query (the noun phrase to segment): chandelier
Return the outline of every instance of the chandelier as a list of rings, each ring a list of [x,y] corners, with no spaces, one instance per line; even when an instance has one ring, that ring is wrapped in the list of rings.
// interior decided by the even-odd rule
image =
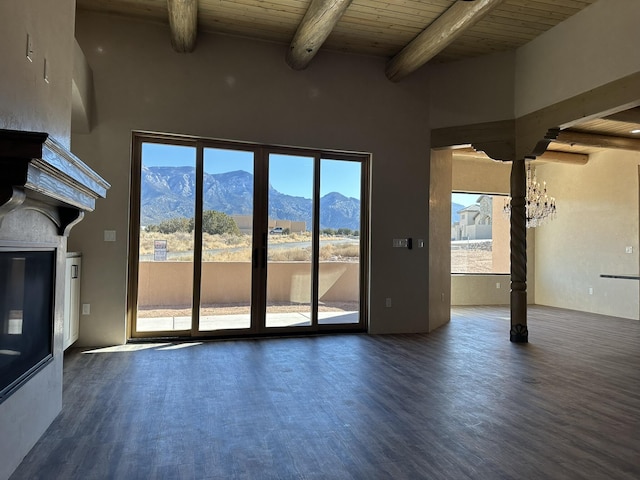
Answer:
[[[555,198],[548,196],[547,191],[546,182],[542,181],[542,187],[537,180],[535,169],[529,163],[526,174],[526,194],[525,199],[526,221],[526,228],[534,228],[544,224],[556,217],[556,207]],[[510,217],[511,211],[511,197],[509,197],[503,208],[503,212],[505,216]]]

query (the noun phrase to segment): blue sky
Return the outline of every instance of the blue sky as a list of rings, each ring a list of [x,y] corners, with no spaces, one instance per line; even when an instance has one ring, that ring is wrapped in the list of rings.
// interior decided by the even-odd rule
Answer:
[[[455,203],[460,204],[466,207],[467,206],[474,204],[476,200],[480,194],[458,193],[452,193],[452,202]]]
[[[479,196],[483,194],[479,193],[458,193],[454,192],[452,195],[452,202],[455,203],[460,204],[466,207],[467,206],[474,204]],[[500,196],[506,199],[508,195],[494,194],[489,194],[491,195],[500,197]]]
[[[312,185],[313,165],[312,158],[271,154],[270,159],[270,182],[275,189],[285,194],[310,198]],[[321,164],[321,196],[331,192],[338,192],[348,197],[360,198],[360,166],[358,162],[323,160]],[[195,166],[196,149],[193,147],[143,143],[143,162],[145,166]],[[253,173],[253,153],[244,151],[215,149],[206,148],[204,158],[206,172],[214,174],[238,170],[242,170]]]

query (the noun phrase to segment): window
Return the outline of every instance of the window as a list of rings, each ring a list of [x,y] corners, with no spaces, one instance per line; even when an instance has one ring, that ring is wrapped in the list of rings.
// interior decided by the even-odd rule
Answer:
[[[510,270],[510,245],[509,220],[503,213],[504,206],[508,199],[506,195],[493,195],[489,194],[452,192],[451,243],[451,272],[455,274],[508,274]]]

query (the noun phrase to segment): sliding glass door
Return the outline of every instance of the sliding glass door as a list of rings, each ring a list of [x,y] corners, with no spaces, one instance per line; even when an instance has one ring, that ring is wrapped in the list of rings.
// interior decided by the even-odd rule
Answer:
[[[253,151],[247,151],[204,147],[201,211],[202,215],[200,232],[202,237],[201,248],[201,269],[198,332],[247,331],[251,330],[251,298],[253,270],[252,266],[254,195],[254,169],[255,155]]]
[[[320,165],[320,184],[319,215],[320,232],[318,274],[318,323],[322,325],[345,324],[358,324],[360,320],[360,299],[362,266],[360,261],[362,253],[362,210],[361,203],[362,193],[363,163],[346,160],[337,157],[333,159],[322,158]]]
[[[213,141],[161,135],[135,134],[131,213],[129,306],[131,337],[232,335],[350,329],[364,329],[366,325],[366,262],[360,262],[367,252],[366,205],[368,156],[360,154],[341,154]]]
[[[312,295],[313,261],[313,245],[314,165],[314,157],[269,153],[268,158],[269,183],[267,205],[269,214],[267,244],[267,258],[266,327],[307,327],[312,325],[313,300]]]
[[[140,147],[138,213],[137,218],[138,236],[132,238],[130,247],[137,247],[138,261],[135,267],[138,275],[135,291],[137,301],[135,305],[136,333],[155,335],[161,332],[170,333],[191,331],[195,242],[193,222],[195,212],[196,148],[190,145],[143,143]]]

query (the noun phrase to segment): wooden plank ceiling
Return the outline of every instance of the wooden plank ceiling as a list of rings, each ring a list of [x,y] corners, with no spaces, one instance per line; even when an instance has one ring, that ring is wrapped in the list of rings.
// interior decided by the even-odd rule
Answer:
[[[447,11],[453,7],[460,9],[480,9],[477,5],[486,4],[486,8],[473,14],[473,18],[454,37],[453,32],[445,30],[444,35],[451,37],[429,61],[446,62],[516,49],[596,1],[590,0],[347,0],[347,7],[334,25],[329,25],[328,36],[317,48],[350,53],[379,56],[391,59]],[[288,44],[292,42],[299,26],[311,4],[312,0],[77,0],[78,10],[103,12],[168,24],[169,10],[166,3],[182,4],[195,3],[197,10],[197,27],[199,31],[214,32]],[[335,9],[340,0],[313,0],[316,8]]]
[[[608,149],[614,149],[636,151],[640,151],[640,107],[634,107],[605,117],[581,122],[561,131],[556,140],[549,144],[546,154],[557,152],[571,153],[587,155]]]
[[[282,50],[289,65],[295,69],[305,68],[320,49],[388,58],[386,73],[389,80],[398,81],[428,62],[442,63],[516,49],[595,2],[597,0],[77,0],[77,9],[111,14],[169,25],[170,41],[177,52],[189,52],[197,48],[197,33],[201,31],[240,36],[290,45]],[[583,164],[590,154],[606,148],[617,148],[640,151],[640,106],[600,119],[587,121],[563,130],[544,155],[551,161],[570,161]],[[459,150],[459,154],[477,156],[479,152]]]

